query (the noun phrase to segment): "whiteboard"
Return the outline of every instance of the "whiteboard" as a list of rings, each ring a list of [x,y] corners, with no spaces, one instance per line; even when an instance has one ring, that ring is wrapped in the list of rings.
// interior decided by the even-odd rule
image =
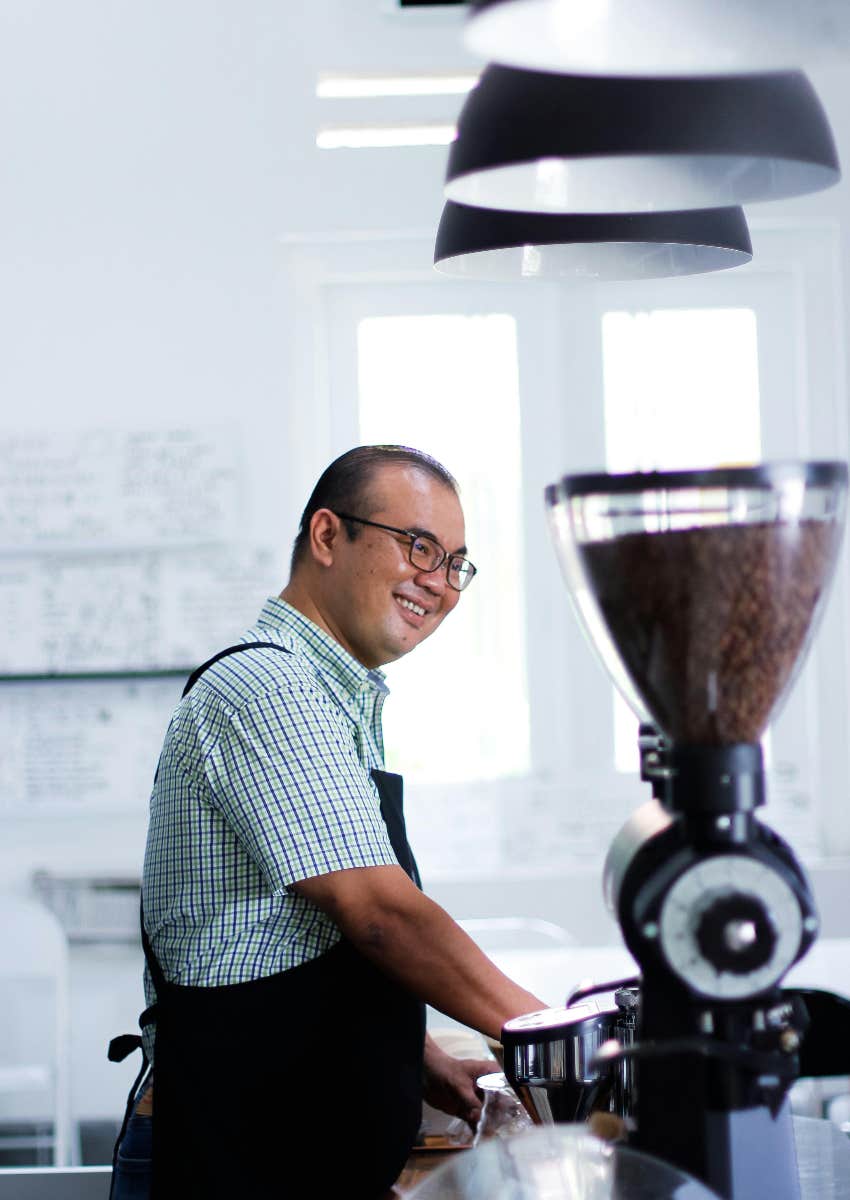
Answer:
[[[270,548],[233,545],[182,550],[167,549],[132,552],[0,556],[0,676],[151,671],[191,668],[238,637],[254,622],[266,597],[281,591],[283,567],[278,553]]]
[[[134,810],[145,813],[165,729],[182,692],[183,678],[121,681],[109,680],[12,684],[0,689],[0,743],[5,748],[0,760],[0,814],[21,815],[86,810]]]
[[[7,626],[0,650],[5,675],[60,672],[59,677],[33,681],[6,679],[0,691],[0,813],[32,815],[55,811],[145,809],[166,726],[191,669],[238,639],[255,622],[266,597],[281,590],[273,553],[267,549],[222,547],[182,552],[167,551],[93,558],[58,555],[50,565],[40,558],[18,559],[0,587],[0,612],[7,621],[13,609],[19,620]],[[61,675],[77,672],[149,672],[177,671],[174,677],[72,679]]]
[[[255,622],[263,602],[285,583],[283,555],[269,546],[244,545],[240,539],[242,470],[233,429],[207,428],[70,431],[0,435],[0,675],[5,681],[0,693],[0,812],[27,814],[84,809],[146,809],[163,734],[190,670],[235,641]]]
[[[226,541],[238,536],[240,477],[235,431],[224,426],[211,428],[112,430],[106,429],[8,434],[0,435],[0,552],[87,549],[99,551],[114,547],[179,545]]]

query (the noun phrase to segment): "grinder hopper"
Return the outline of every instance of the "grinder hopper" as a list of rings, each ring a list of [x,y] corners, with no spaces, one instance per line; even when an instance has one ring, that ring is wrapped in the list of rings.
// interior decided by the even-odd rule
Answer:
[[[813,462],[684,472],[569,476],[547,489],[546,498],[552,534],[570,594],[586,632],[626,699],[642,719],[650,719],[673,743],[718,746],[758,742],[799,668],[823,606],[841,538],[847,467],[839,462]]]

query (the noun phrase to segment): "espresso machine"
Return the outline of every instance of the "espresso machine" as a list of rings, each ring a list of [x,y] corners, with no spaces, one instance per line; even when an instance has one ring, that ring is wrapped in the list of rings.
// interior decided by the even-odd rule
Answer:
[[[849,1037],[836,1055],[826,1050],[821,1018],[840,1009],[846,1031],[848,1004],[835,996],[781,988],[784,977],[817,938],[818,917],[808,881],[790,846],[760,818],[767,795],[760,739],[798,673],[824,605],[843,530],[848,468],[840,462],[798,462],[725,469],[619,475],[573,475],[546,490],[546,503],[554,541],[574,607],[593,646],[641,720],[641,772],[653,794],[614,839],[604,869],[604,890],[641,974],[569,997],[566,1007],[523,1016],[503,1028],[504,1071],[538,1123],[582,1120],[595,1106],[621,1116],[629,1146],[685,1171],[726,1200],[801,1200],[788,1090],[800,1073],[838,1074],[847,1066]]]

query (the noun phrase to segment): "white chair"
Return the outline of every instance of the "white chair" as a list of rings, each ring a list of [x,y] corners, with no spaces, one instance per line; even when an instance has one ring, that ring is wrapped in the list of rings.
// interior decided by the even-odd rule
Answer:
[[[0,1010],[4,1015],[0,1027],[0,1103],[11,1124],[26,1122],[34,1112],[50,1114],[50,1133],[29,1137],[4,1134],[0,1125],[0,1149],[51,1150],[53,1166],[67,1166],[78,1160],[75,1138],[71,1137],[68,943],[58,919],[41,903],[21,896],[0,893]]]

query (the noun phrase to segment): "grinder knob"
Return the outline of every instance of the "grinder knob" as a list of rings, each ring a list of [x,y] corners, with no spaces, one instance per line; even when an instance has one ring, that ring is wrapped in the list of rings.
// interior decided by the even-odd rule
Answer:
[[[661,901],[658,925],[660,949],[668,965],[692,991],[705,997],[726,1000],[739,1000],[756,995],[776,985],[801,952],[804,930],[801,903],[779,865],[775,867],[741,852],[720,854],[698,861],[678,876]]]
[[[704,957],[719,971],[727,971],[738,974],[745,974],[763,967],[773,956],[777,938],[775,928],[763,904],[754,896],[739,893],[715,900],[700,916],[696,932],[696,941]]]

